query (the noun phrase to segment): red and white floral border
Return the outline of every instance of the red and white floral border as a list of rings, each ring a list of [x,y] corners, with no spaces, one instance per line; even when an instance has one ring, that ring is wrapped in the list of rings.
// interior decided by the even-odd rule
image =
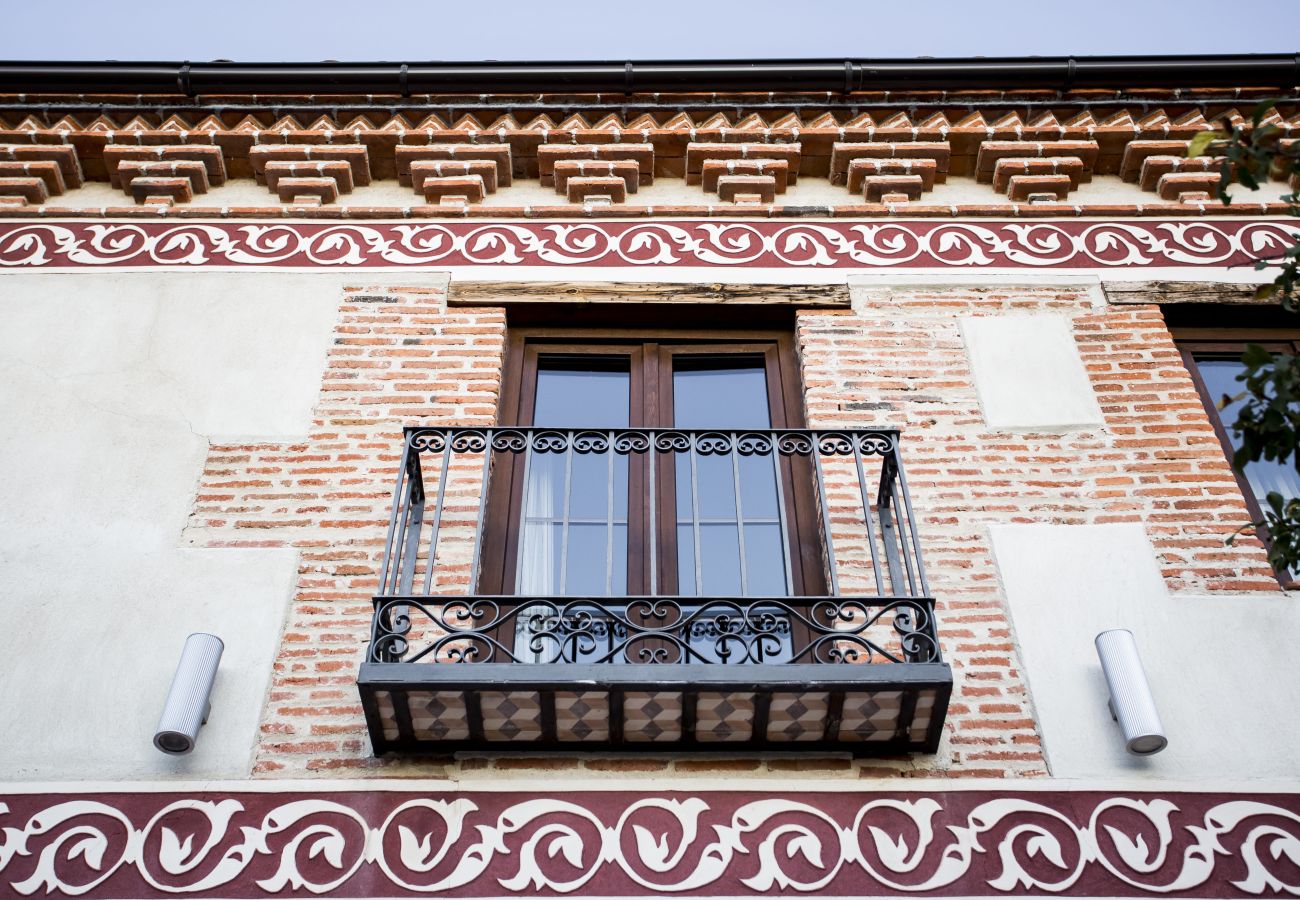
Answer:
[[[633,266],[852,268],[1063,268],[1108,269],[1127,267],[1234,266],[1281,254],[1300,231],[1300,222],[1267,220],[1001,221],[715,222],[707,221],[528,223],[482,222],[394,223],[0,222],[0,270],[133,267],[380,267],[517,265],[534,266]]]
[[[1300,794],[1021,792],[979,790],[925,793],[709,792],[642,794],[609,791],[557,794],[484,792],[432,793],[405,791],[22,794],[0,795],[0,894],[155,898],[183,893],[211,897],[255,897],[276,895],[489,897],[520,893],[554,896],[751,895],[802,893],[836,896],[1014,896],[1018,895],[1228,897],[1300,893]]]

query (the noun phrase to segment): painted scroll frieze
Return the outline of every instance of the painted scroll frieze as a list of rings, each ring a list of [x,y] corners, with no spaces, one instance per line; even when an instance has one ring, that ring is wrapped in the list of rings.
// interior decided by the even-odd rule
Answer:
[[[1077,896],[1251,897],[1300,892],[1300,795],[1006,791],[799,793],[690,792],[635,795],[625,792],[530,794],[507,792],[430,793],[403,791],[0,794],[0,895],[109,897],[420,896],[494,897],[516,893],[589,896],[818,894],[832,896],[1017,896],[1064,892]]]
[[[260,224],[148,222],[0,222],[0,269],[30,269],[140,267],[376,267],[520,265],[570,267],[666,267],[923,268],[1117,269],[1122,267],[1235,266],[1282,254],[1300,231],[1300,225],[1288,220],[949,222],[927,220],[900,222],[716,222],[686,220],[655,222],[514,223],[496,222],[333,224],[291,223]]]

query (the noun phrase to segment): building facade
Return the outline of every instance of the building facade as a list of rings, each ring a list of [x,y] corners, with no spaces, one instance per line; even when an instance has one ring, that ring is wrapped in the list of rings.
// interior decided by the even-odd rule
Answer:
[[[5,418],[0,489],[0,894],[79,896],[854,896],[1269,896],[1300,891],[1300,769],[1293,585],[1253,535],[1226,542],[1272,489],[1300,496],[1295,470],[1257,465],[1240,478],[1230,467],[1233,381],[1246,343],[1289,350],[1300,338],[1294,319],[1255,297],[1255,260],[1280,255],[1299,235],[1281,179],[1218,202],[1219,160],[1187,157],[1191,137],[1276,99],[1266,122],[1300,131],[1295,57],[1233,59],[450,66],[0,65],[0,361]],[[224,642],[209,714],[189,755],[164,755],[152,742],[186,636],[199,631]],[[1093,640],[1113,628],[1132,631],[1168,747],[1148,757],[1127,752]]]

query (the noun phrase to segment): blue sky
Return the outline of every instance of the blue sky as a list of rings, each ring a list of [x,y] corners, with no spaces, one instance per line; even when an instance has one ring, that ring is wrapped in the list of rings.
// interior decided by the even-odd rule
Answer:
[[[1294,52],[1300,49],[1300,0],[819,0],[641,0],[457,0],[315,0],[311,2],[248,0],[0,0],[0,59],[58,59],[307,61],[328,60],[597,59],[928,56]]]

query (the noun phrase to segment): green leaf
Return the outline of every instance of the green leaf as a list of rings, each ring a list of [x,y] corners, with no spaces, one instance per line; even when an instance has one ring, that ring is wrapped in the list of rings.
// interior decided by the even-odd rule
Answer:
[[[1268,364],[1273,361],[1273,354],[1266,348],[1257,344],[1250,343],[1246,345],[1242,357],[1242,361],[1246,364],[1248,368],[1257,368],[1261,365]]]
[[[1277,102],[1275,100],[1269,99],[1261,102],[1255,106],[1252,115],[1252,121],[1255,126],[1259,126],[1260,123]]]
[[[1204,155],[1210,144],[1222,136],[1217,132],[1210,131],[1199,133],[1192,138],[1188,147],[1187,156],[1190,158],[1195,158]]]
[[[1272,297],[1278,291],[1279,287],[1277,284],[1266,284],[1260,286],[1254,291],[1254,300],[1264,300]]]

